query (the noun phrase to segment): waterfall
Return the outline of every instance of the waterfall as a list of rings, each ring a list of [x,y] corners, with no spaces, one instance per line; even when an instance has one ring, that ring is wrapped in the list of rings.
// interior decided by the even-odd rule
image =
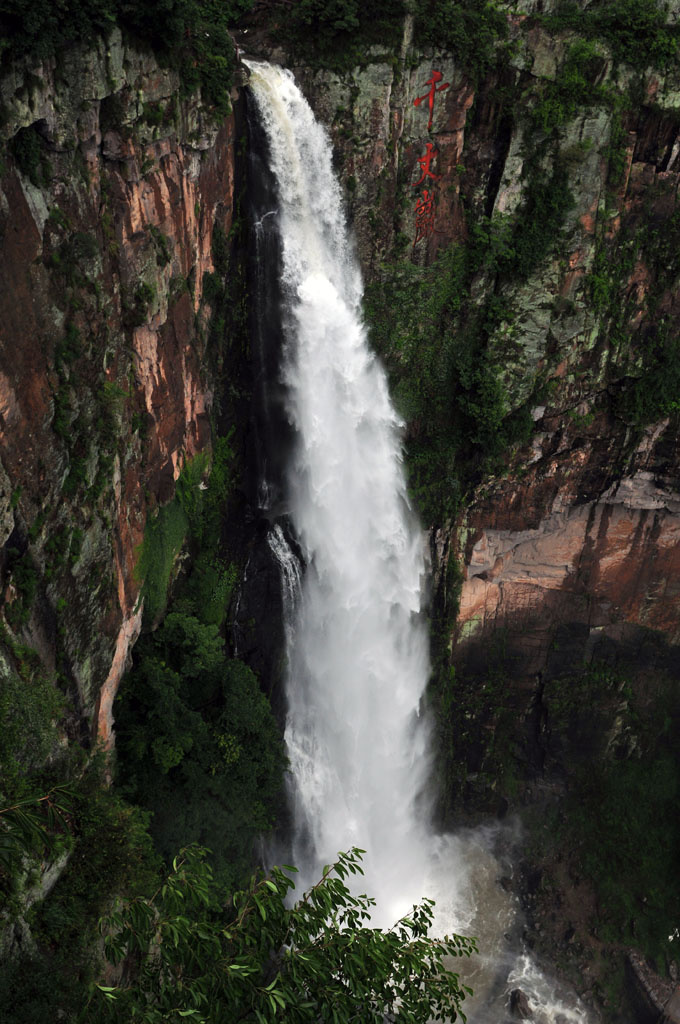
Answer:
[[[432,835],[427,794],[431,726],[421,708],[429,671],[427,627],[422,608],[426,563],[424,536],[409,505],[402,464],[401,423],[390,403],[385,374],[368,347],[361,314],[362,283],[333,170],[331,144],[287,70],[249,60],[252,90],[267,142],[269,166],[276,185],[280,283],[277,304],[283,323],[283,351],[280,372],[285,385],[284,408],[291,430],[281,504],[302,556],[294,554],[279,523],[269,528],[267,543],[280,569],[287,649],[287,713],[285,735],[292,775],[293,849],[286,851],[301,870],[298,895],[340,851],[356,844],[365,850],[363,889],[377,900],[373,923],[387,927],[426,895],[437,900],[437,929],[478,935],[483,952],[470,983],[480,991],[474,1021],[501,1020],[511,981],[521,977],[541,1020],[584,1021],[584,1014],[573,997],[564,1002],[520,947],[518,907],[497,880],[512,868],[498,859],[513,837],[501,826],[439,837]]]
[[[297,840],[293,855],[308,882],[341,850],[357,844],[366,850],[367,890],[378,898],[378,917],[386,924],[423,895],[418,882],[409,894],[405,880],[422,872],[425,861],[422,801],[428,772],[428,726],[419,708],[429,673],[427,630],[420,611],[425,549],[423,535],[410,509],[403,475],[399,419],[390,403],[384,371],[369,350],[361,317],[361,277],[346,227],[328,139],[287,71],[253,62],[251,83],[269,144],[271,169],[278,185],[284,320],[284,377],[287,387],[287,412],[296,437],[287,474],[289,515],[307,567],[289,645],[286,740],[295,785],[294,810]]]

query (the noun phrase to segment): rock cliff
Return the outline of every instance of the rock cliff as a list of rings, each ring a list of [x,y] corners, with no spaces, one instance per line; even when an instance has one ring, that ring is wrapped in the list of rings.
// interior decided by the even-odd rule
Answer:
[[[204,280],[213,273],[216,231],[223,248],[233,220],[236,116],[215,124],[196,96],[181,101],[177,74],[125,44],[117,31],[96,50],[72,50],[62,59],[16,69],[0,82],[4,119],[0,137],[9,142],[0,185],[0,416],[0,510],[4,614],[11,640],[3,671],[12,671],[18,641],[37,650],[46,669],[58,672],[73,701],[71,729],[111,742],[112,702],[141,623],[140,584],[135,568],[147,518],[171,497],[183,462],[210,443],[210,417],[215,405],[215,381],[206,349],[211,303],[203,294]]]
[[[465,643],[486,643],[483,634],[516,623],[519,633],[533,609],[544,630],[543,658],[555,623],[573,618],[599,629],[623,620],[659,630],[677,641],[677,480],[679,456],[674,394],[664,401],[664,382],[652,372],[666,366],[674,385],[674,361],[657,338],[660,326],[670,338],[678,335],[675,251],[678,74],[644,70],[637,81],[638,103],[626,92],[632,72],[618,66],[605,42],[598,46],[589,98],[546,132],[513,103],[535,111],[559,76],[575,33],[549,31],[531,19],[537,8],[528,3],[510,19],[515,51],[502,70],[476,84],[450,53],[419,54],[411,20],[407,19],[400,62],[387,61],[378,48],[362,68],[344,75],[301,68],[295,71],[334,139],[366,275],[370,281],[405,248],[413,261],[432,262],[439,250],[470,237],[463,211],[502,216],[522,208],[530,187],[525,166],[530,148],[550,133],[553,150],[544,160],[566,160],[565,187],[573,197],[559,245],[522,284],[505,285],[480,275],[471,284],[473,294],[496,289],[507,303],[503,321],[487,340],[501,372],[508,414],[529,400],[535,425],[529,446],[507,454],[509,474],[478,480],[457,529],[465,575],[457,630]],[[430,140],[437,150],[431,185],[438,194],[434,231],[414,244],[417,228],[414,184],[421,174],[418,161]],[[421,106],[414,106],[435,67],[448,87],[436,98],[430,132]],[[617,181],[613,181],[613,129],[616,133]]]
[[[464,491],[449,514],[429,514],[435,578],[434,607],[440,645],[435,696],[448,800],[442,815],[518,809],[531,825],[536,860],[525,865],[528,878],[540,862],[538,890],[528,902],[531,942],[570,965],[580,991],[613,1008],[621,995],[604,993],[618,963],[600,928],[622,939],[627,925],[607,894],[603,865],[583,852],[583,842],[600,843],[594,819],[617,815],[634,836],[643,812],[673,814],[652,778],[680,724],[678,681],[680,531],[678,224],[680,74],[676,60],[654,62],[654,47],[640,26],[638,43],[587,29],[597,5],[578,4],[581,21],[559,22],[560,5],[528,1],[507,10],[508,35],[496,65],[480,72],[451,51],[421,46],[415,19],[406,17],[400,56],[374,45],[357,69],[339,72],[300,65],[294,71],[333,139],[368,285],[408,279],[406,264],[448,272],[437,256],[453,247],[469,254],[467,284],[430,320],[423,295],[394,290],[399,311],[387,317],[393,331],[406,321],[415,340],[396,346],[377,331],[377,343],[400,390],[409,358],[419,385],[433,371],[427,333],[437,329],[462,350],[481,309],[484,315],[473,367],[461,363],[476,384],[464,394],[468,404],[485,402],[481,364],[499,381],[504,417],[522,413],[531,425],[496,458],[470,460],[465,437],[454,451],[443,489]],[[630,883],[633,942],[640,939],[652,899],[641,881]],[[410,393],[403,407],[409,438],[421,438],[427,410]],[[614,779],[622,761],[630,767],[628,809],[617,805]],[[285,62],[286,56],[265,32],[246,44]],[[559,848],[540,836],[547,813]],[[650,782],[637,788],[632,775],[647,764]],[[652,846],[678,842],[647,830]],[[679,15],[675,3],[664,12],[671,30]],[[565,813],[580,821],[580,834],[565,825]],[[431,202],[430,221],[423,220],[423,201]],[[452,380],[442,371],[439,390]]]
[[[579,4],[582,26],[560,18],[557,3],[523,0],[504,10],[508,36],[497,41],[497,60],[480,67],[423,41],[415,15],[405,17],[399,51],[373,44],[355,69],[338,72],[296,59],[295,74],[331,134],[367,283],[444,280],[444,253],[465,253],[464,283],[446,294],[429,321],[418,285],[393,312],[413,326],[410,353],[382,343],[374,316],[370,323],[391,373],[401,383],[407,361],[436,393],[451,389],[450,422],[467,424],[438,481],[455,499],[437,513],[424,506],[433,552],[437,676],[433,689],[446,791],[442,818],[518,809],[529,823],[537,848],[524,866],[529,940],[581,972],[589,996],[609,971],[612,943],[597,932],[614,908],[596,900],[585,851],[599,807],[617,811],[614,770],[664,753],[679,725],[680,537],[680,310],[677,253],[680,236],[680,76],[676,62],[646,60],[654,40],[586,32],[591,4]],[[60,740],[112,742],[112,703],[141,624],[139,553],[146,525],[171,498],[185,460],[209,447],[230,360],[228,332],[214,339],[215,275],[222,279],[239,197],[238,144],[243,137],[240,90],[233,91],[235,113],[215,124],[196,96],[182,98],[179,79],[113,33],[108,43],[34,66],[17,67],[0,81],[4,157],[0,175],[0,570],[3,610],[0,680],[31,677],[37,660],[72,700]],[[246,51],[291,63],[276,30],[286,5],[262,3],[240,42]],[[252,564],[259,581],[240,623],[251,663],[275,664],[277,651],[260,654],[253,616],[271,588],[270,567]],[[485,441],[516,415],[526,426],[490,459]],[[426,438],[426,410],[405,401],[408,443]],[[657,804],[634,773],[628,789],[658,817],[676,805],[674,795]],[[648,898],[635,891],[632,937],[643,944]],[[583,841],[563,827],[566,810],[591,809],[580,821]],[[565,855],[540,840],[546,813]],[[426,345],[446,352],[446,367],[425,357]],[[675,26],[679,6],[672,3],[665,16]],[[589,770],[602,786],[587,789]]]

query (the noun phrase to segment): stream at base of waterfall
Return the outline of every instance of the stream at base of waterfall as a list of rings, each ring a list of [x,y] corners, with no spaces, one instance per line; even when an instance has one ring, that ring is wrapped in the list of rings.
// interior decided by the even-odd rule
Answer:
[[[429,794],[431,730],[422,702],[430,671],[426,614],[421,606],[427,575],[425,538],[408,501],[402,462],[401,421],[390,403],[385,374],[368,346],[361,313],[362,281],[332,164],[331,143],[287,70],[248,59],[251,90],[266,140],[268,168],[275,182],[276,208],[264,214],[278,233],[280,278],[277,298],[282,324],[281,378],[285,389],[285,415],[293,437],[283,488],[283,515],[271,515],[268,544],[279,566],[284,610],[287,664],[285,736],[291,771],[290,797],[294,839],[282,857],[300,867],[299,894],[339,852],[355,845],[364,849],[365,891],[376,899],[374,923],[387,928],[425,896],[436,900],[434,932],[475,935],[481,954],[454,966],[476,993],[464,1009],[474,1024],[501,1021],[509,1014],[508,997],[511,989],[523,989],[537,1022],[584,1022],[587,1015],[575,996],[561,991],[542,973],[521,944],[521,917],[517,901],[498,883],[512,871],[507,854],[518,839],[511,826],[497,825],[440,837],[432,833]]]

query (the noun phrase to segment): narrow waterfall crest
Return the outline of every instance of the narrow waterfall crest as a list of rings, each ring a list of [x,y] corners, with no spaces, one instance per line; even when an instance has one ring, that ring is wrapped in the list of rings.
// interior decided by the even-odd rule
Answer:
[[[504,1019],[510,980],[522,977],[539,1024],[548,1024],[559,1014],[574,1022],[587,1019],[575,996],[548,995],[544,976],[521,948],[516,902],[498,885],[504,846],[517,841],[508,828],[478,829],[452,836],[433,836],[427,799],[432,729],[421,708],[430,669],[427,625],[421,607],[426,565],[426,540],[410,508],[403,472],[400,419],[391,405],[384,371],[369,349],[361,317],[362,278],[343,215],[340,189],[333,173],[331,143],[287,70],[250,60],[251,88],[268,144],[271,171],[277,186],[281,254],[284,406],[294,436],[284,483],[284,504],[302,559],[296,558],[280,525],[270,527],[267,542],[280,567],[287,647],[287,713],[285,735],[292,775],[293,849],[285,851],[300,868],[299,892],[317,880],[323,865],[354,844],[366,849],[362,889],[377,900],[373,923],[387,928],[425,896],[436,899],[436,930],[476,935],[485,951],[468,981],[478,992],[471,1011],[476,1024]]]

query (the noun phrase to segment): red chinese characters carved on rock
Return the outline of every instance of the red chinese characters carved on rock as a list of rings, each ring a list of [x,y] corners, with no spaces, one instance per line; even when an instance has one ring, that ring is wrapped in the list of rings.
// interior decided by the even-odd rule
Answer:
[[[427,178],[431,178],[436,181],[442,176],[434,173],[431,169],[431,163],[438,151],[434,148],[433,144],[428,142],[426,148],[426,153],[417,159],[422,171],[421,178],[412,187],[419,187]]]
[[[415,205],[415,226],[414,247],[423,239],[434,232],[435,206],[433,191],[424,188]],[[449,88],[449,83],[439,84],[444,76],[440,71],[433,70],[430,78],[426,84],[430,86],[429,92],[413,100],[414,106],[419,107],[424,101],[428,99],[429,112],[428,131],[430,131],[433,123],[434,105],[436,94]],[[433,182],[438,181],[441,176],[432,170],[432,163],[438,151],[432,143],[428,142],[425,153],[417,159],[422,173],[418,181],[411,186],[418,189],[423,183],[429,184],[428,178]]]
[[[429,106],[429,112],[428,131],[431,129],[433,121],[434,103],[435,95],[449,88],[450,83],[445,83],[437,87],[437,83],[441,81],[444,75],[439,71],[433,70],[431,77],[426,84],[431,86],[429,92],[420,97],[414,99],[413,103],[417,108],[427,98]]]
[[[415,208],[415,228],[414,247],[420,241],[434,231],[434,220],[435,212],[433,194],[425,189],[417,201]]]

